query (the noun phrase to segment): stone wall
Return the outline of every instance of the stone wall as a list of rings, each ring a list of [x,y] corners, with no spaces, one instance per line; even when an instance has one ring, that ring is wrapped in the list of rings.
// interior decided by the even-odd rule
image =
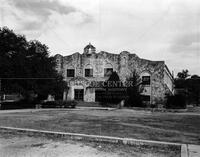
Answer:
[[[140,75],[145,72],[150,74],[151,78],[151,83],[149,92],[151,97],[151,103],[154,104],[158,103],[162,103],[164,99],[166,90],[166,86],[164,81],[165,65],[165,61],[152,61],[140,58],[135,54],[131,54],[125,50],[119,54],[113,54],[103,51],[102,51],[98,53],[87,54],[83,53],[84,54],[77,53],[67,56],[56,55],[55,57],[57,62],[57,68],[58,72],[62,73],[66,81],[69,81],[73,78],[67,78],[67,68],[71,68],[75,69],[75,77],[84,77],[84,71],[85,67],[89,66],[93,68],[93,77],[85,78],[89,81],[103,81],[107,79],[104,75],[104,68],[108,68],[112,67],[113,71],[117,72],[121,80],[124,81],[129,77],[134,70]],[[95,98],[94,91],[88,91],[87,89],[84,99],[86,101],[94,101]],[[169,84],[170,80],[167,78]]]

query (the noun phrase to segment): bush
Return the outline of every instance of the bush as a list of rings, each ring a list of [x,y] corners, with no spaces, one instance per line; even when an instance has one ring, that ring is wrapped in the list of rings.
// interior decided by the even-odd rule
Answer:
[[[60,106],[61,106],[65,108],[75,108],[77,104],[77,102],[75,101],[59,101],[60,103],[59,102]]]
[[[101,102],[98,104],[102,107],[106,107],[115,108],[117,107],[117,103],[111,103],[105,102]]]
[[[42,108],[56,108],[57,104],[57,102],[55,101],[49,101],[45,102],[42,102],[41,105]]]
[[[42,108],[75,108],[77,104],[77,102],[75,101],[68,101],[58,100],[56,101],[52,101],[42,102]]]
[[[146,107],[145,103],[143,101],[141,93],[142,93],[143,89],[141,85],[142,83],[142,81],[140,77],[136,71],[133,71],[131,77],[127,79],[128,82],[132,82],[132,85],[127,87],[127,94],[128,98],[125,102],[125,106],[130,107]]]
[[[33,101],[29,101],[25,99],[18,101],[14,101],[10,102],[12,101],[8,102],[10,101],[1,102],[1,106],[0,109],[4,109],[2,110],[9,109],[24,109],[31,108],[35,108],[35,106],[37,102]]]
[[[182,95],[178,94],[180,95],[176,95],[168,96],[170,95],[167,96],[166,107],[168,109],[185,109],[186,107],[186,99],[184,95]]]

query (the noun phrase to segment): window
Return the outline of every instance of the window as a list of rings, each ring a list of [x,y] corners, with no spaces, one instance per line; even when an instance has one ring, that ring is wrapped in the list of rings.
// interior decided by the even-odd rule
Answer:
[[[141,97],[143,102],[144,100],[146,103],[146,101],[150,102],[150,96],[148,95],[142,95]]]
[[[145,85],[150,85],[150,76],[142,76],[142,84]]]
[[[85,69],[85,77],[93,77],[93,69]]]
[[[67,69],[67,77],[74,77],[75,73],[75,70],[73,69]]]
[[[106,77],[111,75],[113,71],[113,68],[105,68],[104,71],[104,76]]]

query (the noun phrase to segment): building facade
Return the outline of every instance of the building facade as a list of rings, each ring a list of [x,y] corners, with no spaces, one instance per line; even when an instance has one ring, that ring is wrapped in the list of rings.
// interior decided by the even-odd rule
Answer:
[[[64,80],[68,82],[69,88],[68,92],[63,96],[70,100],[82,100],[88,102],[93,102],[98,101],[99,88],[88,88],[89,85],[88,82],[97,82],[106,81],[111,73],[114,71],[116,71],[120,78],[122,82],[129,78],[134,70],[141,77],[143,89],[142,95],[144,96],[145,101],[151,104],[159,104],[163,103],[166,94],[173,94],[173,77],[167,67],[164,61],[152,61],[140,58],[136,54],[132,54],[126,51],[124,51],[119,54],[114,54],[103,51],[96,53],[96,49],[93,45],[89,44],[84,48],[84,52],[81,54],[77,52],[71,55],[66,56],[58,55],[60,54],[55,55],[57,65],[56,70],[64,76]]]

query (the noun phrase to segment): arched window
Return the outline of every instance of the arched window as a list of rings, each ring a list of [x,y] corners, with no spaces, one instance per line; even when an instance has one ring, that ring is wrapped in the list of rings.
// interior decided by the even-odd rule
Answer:
[[[142,85],[150,85],[151,81],[151,76],[149,72],[142,72],[140,76],[141,76],[142,81]]]
[[[93,69],[92,65],[89,64],[85,66],[85,77],[93,77]]]
[[[73,66],[69,66],[68,68],[67,66],[67,77],[74,77],[75,75],[75,68]]]
[[[127,64],[127,60],[126,57],[123,57],[122,59],[122,63],[121,61],[122,65],[126,65]]]
[[[109,63],[105,65],[104,72],[104,77],[107,77],[111,75],[113,71],[113,67],[112,64]]]

